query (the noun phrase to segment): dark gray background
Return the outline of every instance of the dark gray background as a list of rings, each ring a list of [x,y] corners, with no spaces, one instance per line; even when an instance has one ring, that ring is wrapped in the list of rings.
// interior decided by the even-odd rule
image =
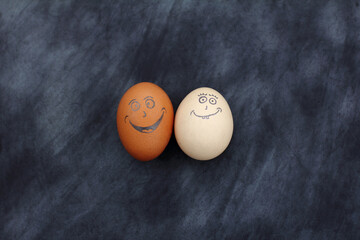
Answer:
[[[0,239],[360,239],[360,83],[360,10],[358,1],[188,1],[21,1],[1,0],[0,5],[0,233]],[[234,119],[234,135],[228,149],[215,160],[204,162],[192,160],[181,151],[173,137],[164,153],[156,160],[145,163],[134,160],[127,153],[120,142],[116,127],[116,106],[126,89],[140,81],[155,82],[169,94],[175,108],[192,89],[204,86],[215,88],[228,100]]]

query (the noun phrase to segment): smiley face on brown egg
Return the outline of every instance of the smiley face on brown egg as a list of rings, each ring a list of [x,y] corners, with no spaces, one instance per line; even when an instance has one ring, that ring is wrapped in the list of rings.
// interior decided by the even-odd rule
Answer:
[[[132,99],[129,103],[131,109],[133,113],[134,118],[137,122],[141,122],[141,118],[142,119],[152,116],[152,111],[155,107],[155,101],[152,96],[148,96],[141,100],[142,104],[136,99]],[[132,121],[128,119],[130,115],[126,115],[124,119],[125,123],[128,120],[131,126],[136,130],[142,133],[151,133],[157,129],[161,122],[166,112],[166,108],[162,106],[161,110],[161,114],[160,116],[153,124],[149,125],[138,125],[136,124]],[[141,123],[139,124],[143,124],[145,123]]]
[[[158,86],[152,83],[147,82],[143,82],[135,85],[126,91],[119,104],[117,114],[117,125],[120,138],[126,150],[135,158],[142,161],[147,161],[155,158],[160,155],[165,148],[169,141],[172,133],[173,121],[174,116],[172,104],[167,94]]]

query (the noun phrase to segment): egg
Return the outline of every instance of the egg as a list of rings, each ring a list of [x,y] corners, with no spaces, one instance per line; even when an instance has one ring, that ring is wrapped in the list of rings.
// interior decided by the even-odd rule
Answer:
[[[185,97],[180,104],[176,112],[174,127],[175,137],[178,144],[185,154],[194,159],[199,160],[210,160],[220,155],[228,146],[232,137],[233,131],[233,119],[231,110],[225,98],[218,92],[211,88],[204,87],[193,90]]]
[[[136,159],[142,161],[148,161],[157,157],[163,152],[167,145],[172,134],[174,115],[173,107],[170,99],[163,89],[155,84],[147,82],[142,82],[133,86],[126,91],[119,103],[117,113],[117,127],[120,139],[127,152]]]

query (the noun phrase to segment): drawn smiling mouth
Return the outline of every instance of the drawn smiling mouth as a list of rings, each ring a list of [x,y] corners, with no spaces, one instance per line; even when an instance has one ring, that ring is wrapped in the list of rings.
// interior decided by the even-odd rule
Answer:
[[[156,130],[160,123],[163,118],[164,114],[165,112],[166,114],[166,110],[164,107],[161,109],[162,113],[160,117],[155,123],[150,126],[143,127],[139,126],[138,126],[134,124],[129,120],[130,123],[133,128],[138,131],[142,133],[151,133]],[[124,120],[125,120],[125,123],[128,117],[127,115]]]
[[[195,115],[197,117],[204,119],[209,119],[209,117],[213,116],[220,112],[222,112],[222,109],[219,107],[218,107],[216,112],[208,115],[200,115],[196,114],[194,110],[193,109],[190,113],[191,116],[192,114]]]

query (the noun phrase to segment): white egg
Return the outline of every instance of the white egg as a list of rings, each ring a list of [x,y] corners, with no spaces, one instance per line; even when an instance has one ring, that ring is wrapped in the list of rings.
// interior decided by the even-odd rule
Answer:
[[[205,87],[202,87],[194,90],[187,95],[180,104],[177,110],[175,117],[174,130],[176,139],[183,152],[192,158],[198,160],[210,160],[220,155],[228,146],[232,137],[233,131],[233,119],[230,107],[225,99],[220,93],[213,89]]]

